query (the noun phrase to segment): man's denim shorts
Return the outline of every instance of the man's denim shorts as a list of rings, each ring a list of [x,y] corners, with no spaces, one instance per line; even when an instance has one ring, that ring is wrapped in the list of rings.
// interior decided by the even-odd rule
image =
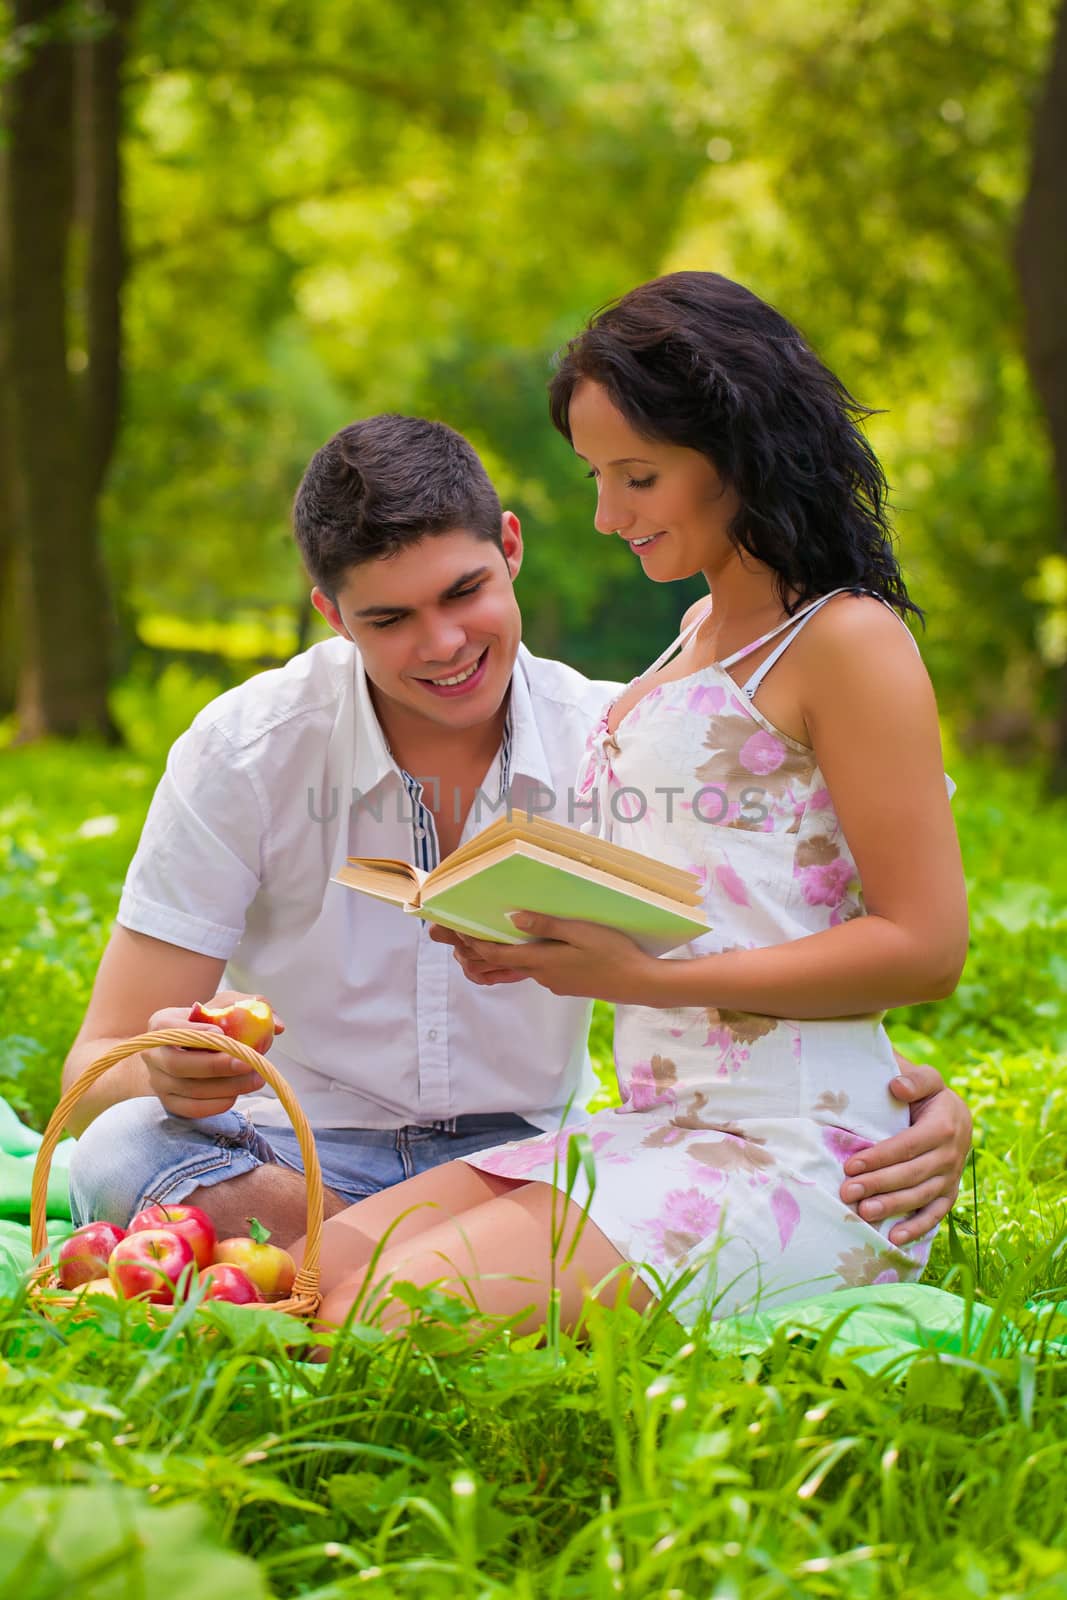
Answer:
[[[237,1109],[199,1120],[171,1116],[153,1096],[118,1103],[100,1114],[79,1138],[71,1163],[70,1198],[75,1223],[104,1218],[124,1226],[133,1214],[151,1203],[179,1203],[199,1187],[207,1187],[273,1163],[302,1173],[303,1167],[295,1133],[290,1127],[258,1128]],[[535,1135],[539,1130],[515,1114],[472,1115],[391,1130],[317,1129],[316,1142],[325,1186],[352,1203],[440,1164],[514,1139]]]

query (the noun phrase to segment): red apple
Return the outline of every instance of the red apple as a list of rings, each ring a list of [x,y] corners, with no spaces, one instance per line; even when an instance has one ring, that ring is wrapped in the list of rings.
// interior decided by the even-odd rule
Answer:
[[[135,1215],[129,1224],[128,1233],[132,1234],[150,1229],[161,1229],[184,1236],[191,1245],[197,1267],[201,1271],[213,1261],[216,1242],[216,1233],[211,1218],[201,1209],[193,1205],[179,1204],[154,1204]]]
[[[80,1227],[62,1244],[58,1253],[58,1277],[62,1287],[69,1290],[93,1279],[106,1278],[108,1270],[108,1259],[115,1245],[127,1235],[125,1230],[108,1221],[95,1221]]]
[[[296,1268],[292,1257],[283,1249],[268,1243],[270,1233],[254,1217],[249,1222],[251,1237],[234,1237],[218,1242],[215,1252],[215,1262],[228,1262],[240,1267],[266,1299],[285,1298],[290,1293],[295,1276]]]
[[[220,1262],[207,1267],[201,1275],[200,1281],[204,1289],[203,1300],[222,1300],[238,1304],[259,1303],[262,1297],[246,1273],[236,1266],[226,1262]]]
[[[187,1280],[194,1263],[193,1249],[187,1237],[162,1229],[146,1229],[130,1234],[116,1245],[108,1264],[109,1277],[120,1294],[128,1298],[140,1296],[155,1304],[171,1304],[180,1290],[183,1273]]]
[[[267,1001],[257,997],[219,1005],[195,1002],[189,1014],[189,1021],[214,1024],[229,1037],[237,1040],[262,1053],[268,1049],[275,1035],[275,1025],[272,1009]]]

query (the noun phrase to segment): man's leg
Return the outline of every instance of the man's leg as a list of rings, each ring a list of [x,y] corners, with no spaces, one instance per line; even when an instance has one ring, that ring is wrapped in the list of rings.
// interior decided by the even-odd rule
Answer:
[[[250,1219],[256,1218],[273,1237],[273,1241],[284,1249],[305,1233],[307,1225],[307,1188],[304,1176],[278,1164],[260,1166],[252,1171],[209,1187],[197,1187],[187,1197],[187,1203],[200,1207],[210,1216],[219,1239],[248,1235]],[[348,1201],[324,1185],[323,1194],[324,1216],[328,1218],[347,1208]]]
[[[286,1243],[305,1231],[306,1193],[303,1175],[281,1164],[268,1141],[245,1116],[235,1111],[197,1120],[169,1116],[157,1099],[143,1096],[108,1108],[81,1134],[72,1157],[70,1177],[71,1210],[77,1224],[101,1217],[125,1227],[136,1212],[153,1203],[196,1203],[208,1211],[221,1234],[247,1232],[247,1217],[255,1215]],[[333,1215],[345,1205],[345,1198],[327,1190],[326,1215]]]

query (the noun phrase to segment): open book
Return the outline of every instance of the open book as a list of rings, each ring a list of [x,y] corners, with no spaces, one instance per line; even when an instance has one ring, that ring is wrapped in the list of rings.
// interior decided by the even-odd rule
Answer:
[[[333,881],[401,907],[405,912],[460,932],[506,944],[525,943],[532,937],[514,928],[506,913],[521,910],[595,922],[625,932],[650,953],[661,954],[709,931],[700,904],[700,884],[696,875],[544,818],[499,819],[427,873],[402,861],[352,857]]]

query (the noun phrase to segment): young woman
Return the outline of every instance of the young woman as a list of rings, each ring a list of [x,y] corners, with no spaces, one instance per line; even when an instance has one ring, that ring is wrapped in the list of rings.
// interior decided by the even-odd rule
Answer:
[[[510,949],[446,935],[471,982],[534,981],[555,992],[616,1002],[615,1056],[623,1105],[580,1124],[596,1163],[592,1194],[582,1178],[565,1194],[569,1129],[483,1152],[368,1200],[331,1222],[324,1321],[340,1322],[356,1296],[391,1279],[440,1284],[492,1313],[543,1319],[554,1268],[565,1324],[576,1322],[586,1292],[643,1305],[663,1295],[683,1323],[839,1287],[917,1276],[930,1241],[900,1250],[838,1197],[844,1161],[907,1123],[886,1087],[896,1068],[881,1018],[886,1008],[947,996],[958,981],[968,939],[963,875],[942,764],[934,694],[903,616],[913,611],[890,541],[882,472],[856,421],[866,415],[783,317],[744,288],[710,273],[676,273],[640,287],[600,314],[567,349],[551,388],[551,416],[597,484],[596,529],[624,541],[654,583],[703,574],[710,594],[689,611],[678,638],[609,708],[592,737],[582,788],[610,838],[700,874],[712,931],[672,958],[651,959],[622,934],[556,918],[518,919],[539,940]],[[408,1315],[396,1300],[384,1306],[387,1323]]]

